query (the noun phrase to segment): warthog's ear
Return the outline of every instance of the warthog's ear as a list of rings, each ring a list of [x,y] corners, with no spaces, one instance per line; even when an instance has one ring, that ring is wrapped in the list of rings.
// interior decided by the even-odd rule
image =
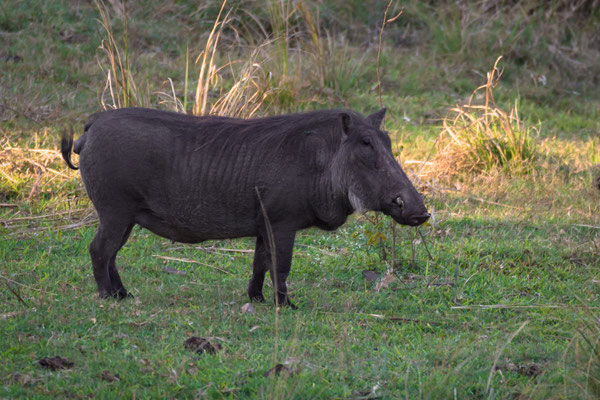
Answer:
[[[350,115],[344,112],[343,111],[340,115],[343,135],[345,137],[350,133],[351,123],[351,119]]]
[[[386,108],[382,108],[382,109],[368,116],[367,119],[372,125],[378,129],[381,129],[381,126],[385,116],[387,110]]]

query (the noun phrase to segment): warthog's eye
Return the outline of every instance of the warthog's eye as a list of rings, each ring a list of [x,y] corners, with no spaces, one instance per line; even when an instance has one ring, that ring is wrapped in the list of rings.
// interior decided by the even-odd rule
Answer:
[[[371,143],[371,138],[367,136],[366,136],[362,138],[362,143],[365,145],[370,145]]]

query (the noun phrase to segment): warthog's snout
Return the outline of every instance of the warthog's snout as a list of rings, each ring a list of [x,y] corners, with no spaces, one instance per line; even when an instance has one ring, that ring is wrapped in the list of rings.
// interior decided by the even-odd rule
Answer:
[[[391,203],[391,209],[396,211],[392,211],[392,215],[401,215],[400,219],[395,219],[400,223],[411,226],[418,226],[426,222],[430,218],[430,214],[426,210],[424,206],[418,207],[417,210],[411,209],[410,204],[412,203],[405,203],[401,195],[396,195],[391,200],[387,200]]]
[[[413,226],[418,226],[424,223],[430,218],[430,214],[426,212],[424,213],[416,216],[412,216],[407,219],[408,225]]]

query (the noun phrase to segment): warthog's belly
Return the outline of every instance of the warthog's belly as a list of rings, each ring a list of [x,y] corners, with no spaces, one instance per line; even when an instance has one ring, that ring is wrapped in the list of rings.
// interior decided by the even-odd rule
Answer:
[[[256,236],[256,230],[254,226],[220,226],[191,218],[185,221],[178,220],[170,217],[163,217],[149,210],[145,210],[136,213],[135,218],[136,223],[156,234],[174,241],[185,243],[196,243],[213,239],[221,239]]]

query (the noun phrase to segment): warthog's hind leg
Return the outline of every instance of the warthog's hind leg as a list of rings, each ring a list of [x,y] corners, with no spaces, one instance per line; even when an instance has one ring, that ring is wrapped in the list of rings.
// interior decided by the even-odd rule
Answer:
[[[124,287],[117,269],[116,262],[116,253],[110,260],[108,268],[110,279],[112,286],[113,292],[115,297],[122,299],[128,297],[133,297],[133,295],[127,291]],[[129,237],[134,224],[131,224],[127,229],[124,234],[120,244],[119,249],[125,244]]]
[[[98,230],[90,246],[90,254],[92,262],[94,277],[96,281],[100,297],[104,298],[109,297],[113,297],[121,299],[129,295],[122,283],[116,267],[116,254],[125,243],[131,231],[133,224],[122,218],[100,218]]]

